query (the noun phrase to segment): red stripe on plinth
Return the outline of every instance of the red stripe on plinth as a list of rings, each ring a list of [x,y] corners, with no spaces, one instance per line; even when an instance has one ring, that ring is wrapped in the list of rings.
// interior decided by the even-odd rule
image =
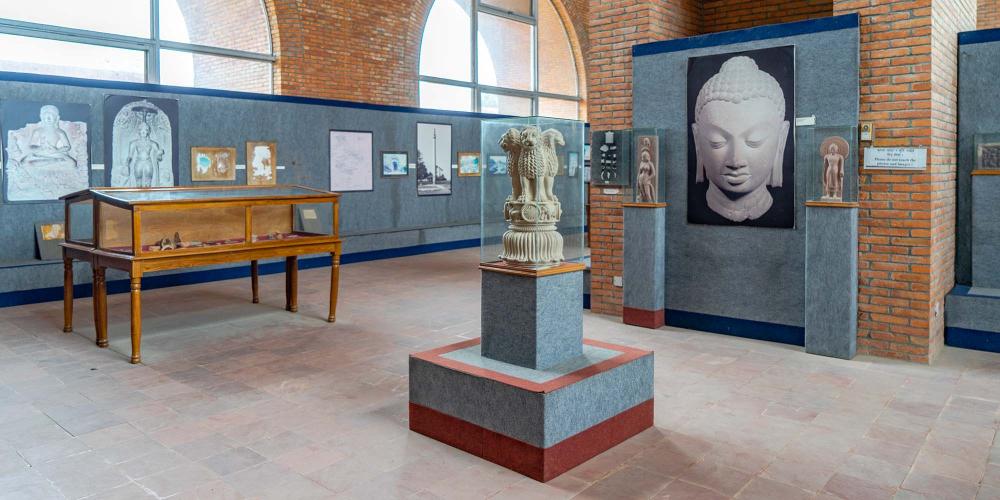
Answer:
[[[623,321],[625,324],[655,329],[665,325],[665,314],[663,308],[655,311],[625,307],[623,307]]]
[[[653,425],[653,400],[652,398],[548,448],[542,449],[454,417],[414,403],[409,404],[410,429],[414,431],[542,482],[546,482],[615,446]]]

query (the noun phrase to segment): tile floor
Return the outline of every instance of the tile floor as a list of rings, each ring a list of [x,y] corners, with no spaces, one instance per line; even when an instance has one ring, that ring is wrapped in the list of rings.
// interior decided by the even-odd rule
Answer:
[[[477,335],[479,316],[479,280],[475,249],[344,266],[338,324],[325,324],[328,269],[301,271],[299,314],[283,311],[283,276],[262,277],[262,304],[250,305],[248,280],[236,280],[144,292],[144,365],[128,365],[128,296],[109,297],[111,350],[94,347],[89,298],[77,301],[76,334],[62,334],[61,302],[0,309],[0,498],[365,498],[739,498],[743,499],[848,498],[1000,498],[1000,444],[994,445],[1000,407],[1000,356],[948,348],[932,368],[862,357],[850,362],[813,356],[788,346],[666,328],[654,331],[624,326],[615,318],[585,314],[586,336],[656,350],[656,426],[545,485],[407,431],[407,354]]]

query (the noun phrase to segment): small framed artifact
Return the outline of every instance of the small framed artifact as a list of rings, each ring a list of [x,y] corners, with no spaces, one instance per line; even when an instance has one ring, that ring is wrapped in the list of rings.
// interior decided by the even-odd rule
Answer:
[[[191,181],[230,181],[235,180],[236,149],[223,147],[191,147]]]
[[[276,142],[248,141],[246,144],[246,157],[247,185],[276,185],[276,168],[277,164],[276,147]]]
[[[976,168],[982,170],[995,170],[1000,169],[1000,142],[991,142],[978,144],[976,154]]]
[[[35,225],[36,233],[36,239],[38,247],[40,260],[57,260],[62,258],[62,252],[59,244],[65,241],[65,226],[62,221],[57,222],[39,223]]]
[[[405,177],[409,174],[408,159],[408,152],[404,151],[382,151],[381,156],[382,168],[381,173],[382,177]]]
[[[480,154],[477,152],[457,152],[458,162],[458,176],[473,176],[477,177],[481,175],[481,165]]]
[[[875,134],[875,130],[873,122],[861,122],[859,130],[859,142],[870,142],[874,141]]]

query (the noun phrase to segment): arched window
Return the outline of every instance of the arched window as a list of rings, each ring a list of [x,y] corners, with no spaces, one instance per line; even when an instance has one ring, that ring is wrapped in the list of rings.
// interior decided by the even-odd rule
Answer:
[[[0,70],[100,79],[271,93],[273,60],[268,20],[261,0],[26,0],[0,2]]]
[[[537,115],[586,120],[586,112],[581,95],[577,65],[567,29],[551,0],[434,0],[424,29],[419,62],[419,86],[420,106],[426,108],[492,113],[523,116]]]

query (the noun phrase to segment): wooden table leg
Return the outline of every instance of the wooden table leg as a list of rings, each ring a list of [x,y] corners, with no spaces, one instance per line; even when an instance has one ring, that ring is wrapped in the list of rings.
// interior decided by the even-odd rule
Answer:
[[[64,257],[64,326],[63,331],[68,333],[73,331],[73,270],[72,266],[73,258]]]
[[[105,268],[101,267],[95,267],[93,271],[94,275],[93,285],[94,291],[94,311],[95,317],[96,343],[98,347],[104,348],[108,347],[107,326],[107,303],[106,280]]]
[[[252,296],[252,303],[259,303],[259,268],[257,260],[252,260],[251,263]]]
[[[298,275],[297,256],[286,257],[286,310],[293,312],[297,312],[297,295]]]
[[[133,365],[141,362],[141,300],[140,296],[141,282],[141,278],[137,277],[130,277],[131,326],[131,339],[132,353],[130,361]]]
[[[329,301],[329,313],[328,322],[333,323],[336,319],[336,311],[338,298],[340,265],[340,256],[338,251],[331,254],[332,260]]]

